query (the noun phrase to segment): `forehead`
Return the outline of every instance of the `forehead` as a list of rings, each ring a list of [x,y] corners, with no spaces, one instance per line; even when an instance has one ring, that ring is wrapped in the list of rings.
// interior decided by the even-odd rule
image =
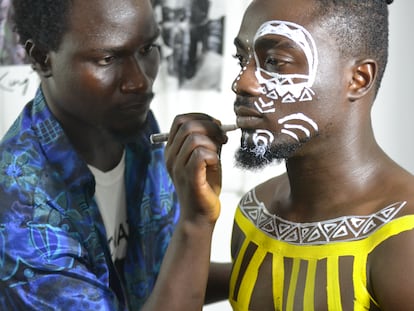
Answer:
[[[133,35],[145,37],[151,35],[156,32],[157,26],[153,13],[151,4],[149,0],[76,0],[72,2],[72,7],[69,13],[69,31],[73,35],[86,37],[88,39],[100,38],[101,39],[109,39],[111,36],[114,40]]]
[[[238,33],[237,38],[239,42],[253,42],[254,39],[257,32],[260,27],[267,22],[275,20],[282,21],[303,26],[305,28],[309,26],[311,21],[309,15],[312,10],[312,0],[254,0],[247,9],[243,18],[239,33]]]

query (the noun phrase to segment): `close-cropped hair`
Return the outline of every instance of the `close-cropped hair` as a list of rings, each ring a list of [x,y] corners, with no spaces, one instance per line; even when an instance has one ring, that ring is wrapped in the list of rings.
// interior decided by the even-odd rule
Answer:
[[[315,9],[313,12],[316,18],[317,23],[323,27],[331,37],[336,40],[338,47],[344,58],[350,57],[360,59],[374,59],[378,65],[378,72],[376,90],[379,89],[381,82],[388,60],[389,28],[389,19],[388,5],[394,0],[315,0]]]
[[[37,47],[46,51],[57,51],[60,45],[63,36],[67,30],[69,21],[68,18],[71,7],[72,0],[13,0],[14,15],[13,18],[16,30],[20,37],[20,41],[24,46],[28,39],[33,41]]]

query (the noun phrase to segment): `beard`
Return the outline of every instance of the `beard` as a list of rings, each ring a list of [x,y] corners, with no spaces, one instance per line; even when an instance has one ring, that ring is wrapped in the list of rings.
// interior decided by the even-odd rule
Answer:
[[[303,144],[302,142],[294,142],[290,143],[285,143],[277,145],[261,146],[252,146],[248,144],[245,144],[236,151],[235,156],[236,167],[253,171],[258,171],[269,165],[274,164],[279,164],[293,155]]]

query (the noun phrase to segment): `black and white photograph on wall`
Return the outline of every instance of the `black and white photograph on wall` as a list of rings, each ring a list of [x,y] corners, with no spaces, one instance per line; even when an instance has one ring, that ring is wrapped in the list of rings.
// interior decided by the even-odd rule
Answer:
[[[164,71],[169,76],[177,80],[178,88],[192,90],[209,90],[214,89],[219,90],[221,83],[223,52],[224,22],[224,0],[152,0],[156,15],[159,22],[162,33],[160,42]]]
[[[12,9],[11,0],[0,0],[0,66],[17,65],[26,64],[27,62],[23,46],[19,43],[19,39],[17,33],[13,31],[12,14],[13,14]]]

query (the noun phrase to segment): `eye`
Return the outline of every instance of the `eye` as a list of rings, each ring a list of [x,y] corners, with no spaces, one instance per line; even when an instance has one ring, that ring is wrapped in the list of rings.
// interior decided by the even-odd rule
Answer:
[[[103,57],[104,58],[98,60],[97,63],[101,66],[107,66],[113,63],[115,59],[115,57],[113,56],[107,56]]]
[[[159,51],[160,49],[160,45],[155,43],[153,43],[146,46],[141,49],[140,49],[139,53],[142,55],[148,55],[153,52],[155,51]]]
[[[238,60],[238,63],[241,68],[245,67],[248,63],[248,59],[246,58],[242,55],[237,53],[238,54],[234,54],[233,57],[234,58]]]
[[[281,72],[283,71],[283,67],[288,64],[288,61],[282,59],[279,57],[269,56],[265,58],[264,63],[264,69],[265,69],[270,72]]]
[[[280,59],[273,57],[267,57],[266,61],[265,59],[265,63],[267,66],[271,66],[276,67],[281,66],[285,64],[286,64],[286,62]]]

